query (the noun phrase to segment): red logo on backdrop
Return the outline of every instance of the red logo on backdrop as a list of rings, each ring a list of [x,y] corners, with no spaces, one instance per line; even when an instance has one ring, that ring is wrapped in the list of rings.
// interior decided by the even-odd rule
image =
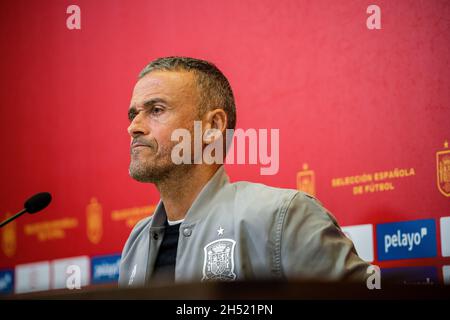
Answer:
[[[16,222],[14,221],[7,225],[2,228],[1,233],[1,246],[4,253],[7,257],[11,257],[15,254],[17,245],[16,242],[17,242],[16,229]],[[7,213],[5,218],[9,218],[12,214]]]
[[[315,187],[315,175],[314,171],[309,169],[307,164],[303,164],[303,170],[297,173],[297,190],[305,192],[313,196],[315,196],[316,192]]]
[[[90,202],[87,207],[86,211],[87,217],[87,235],[89,240],[94,244],[98,244],[102,237],[103,232],[102,221],[102,205],[98,202],[96,198],[91,198]]]
[[[446,197],[450,197],[450,149],[448,149],[448,143],[447,140],[444,144],[444,150],[439,151],[436,153],[437,165],[437,185],[440,192]]]

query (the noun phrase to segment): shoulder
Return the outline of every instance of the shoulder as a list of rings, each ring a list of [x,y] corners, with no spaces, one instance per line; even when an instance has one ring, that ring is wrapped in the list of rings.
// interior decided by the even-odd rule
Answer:
[[[234,189],[234,200],[235,212],[239,212],[240,219],[250,221],[254,224],[258,224],[263,223],[272,225],[278,232],[300,234],[309,234],[328,227],[339,228],[336,218],[326,209],[318,199],[311,195],[302,191],[292,189],[271,187],[263,184],[246,182],[238,182],[229,185]]]
[[[242,218],[248,219],[257,218],[261,220],[269,219],[270,221],[277,217],[278,220],[289,211],[296,210],[303,204],[304,207],[316,205],[316,200],[311,196],[297,190],[285,188],[277,188],[258,183],[254,183],[243,181],[229,184],[226,188],[227,189],[223,196],[222,200],[226,202],[231,202],[234,207],[232,212],[241,212],[245,217]],[[317,201],[317,206],[321,205]]]
[[[237,197],[243,198],[245,197],[249,201],[256,200],[261,201],[266,204],[267,202],[275,199],[283,202],[287,201],[291,202],[294,198],[298,201],[303,202],[310,202],[319,205],[321,205],[319,201],[313,196],[301,191],[295,189],[274,187],[270,186],[260,183],[255,183],[244,181],[232,183],[228,185],[235,192]]]
[[[229,186],[235,194],[236,199],[241,201],[248,202],[252,203],[252,205],[259,203],[262,205],[272,204],[279,204],[286,201],[290,201],[298,192],[297,190],[267,186],[267,185],[259,183],[255,183],[244,181],[231,183]]]
[[[298,191],[295,195],[289,205],[288,210],[290,214],[296,214],[294,218],[311,219],[324,221],[329,222],[335,225],[338,225],[337,221],[333,214],[325,208],[319,200],[313,196],[307,193]]]

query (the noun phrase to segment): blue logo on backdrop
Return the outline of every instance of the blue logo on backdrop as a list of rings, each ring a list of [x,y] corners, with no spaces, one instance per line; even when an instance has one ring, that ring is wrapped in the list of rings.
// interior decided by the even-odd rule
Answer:
[[[436,228],[434,219],[428,219],[426,220],[421,220],[393,223],[380,224],[376,226],[377,232],[378,261],[389,260],[419,258],[433,257],[437,256]]]
[[[393,268],[389,268],[381,269],[381,277],[383,280],[387,280],[392,283],[401,284],[429,285],[434,285],[439,283],[438,276],[438,272],[436,267],[426,266],[428,267],[411,267]]]
[[[104,283],[117,282],[119,277],[119,267],[121,255],[111,255],[105,256],[93,257],[91,261],[92,279],[92,284],[100,284]]]
[[[9,294],[13,293],[14,277],[14,272],[11,270],[1,270],[0,273],[0,294]]]

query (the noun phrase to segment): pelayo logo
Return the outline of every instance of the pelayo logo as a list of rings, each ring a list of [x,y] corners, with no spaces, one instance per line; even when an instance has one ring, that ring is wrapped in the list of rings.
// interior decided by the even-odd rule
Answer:
[[[110,283],[118,281],[119,275],[119,268],[121,255],[119,254],[117,255],[101,256],[97,257],[93,257],[91,261],[92,263],[92,280],[93,284]]]
[[[436,238],[436,230],[435,221],[432,219],[428,219],[422,220],[382,224],[377,225],[377,235],[378,257],[379,261],[388,260],[419,258],[434,257],[437,255]]]

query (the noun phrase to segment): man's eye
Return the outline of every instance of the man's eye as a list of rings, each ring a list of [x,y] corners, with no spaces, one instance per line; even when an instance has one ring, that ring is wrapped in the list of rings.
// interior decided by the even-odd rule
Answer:
[[[154,107],[153,109],[152,107],[151,114],[153,115],[157,115],[161,114],[164,110],[163,108],[159,107]]]
[[[131,111],[129,112],[128,113],[128,118],[130,122],[133,121],[134,117],[135,118],[137,114],[138,113]]]

